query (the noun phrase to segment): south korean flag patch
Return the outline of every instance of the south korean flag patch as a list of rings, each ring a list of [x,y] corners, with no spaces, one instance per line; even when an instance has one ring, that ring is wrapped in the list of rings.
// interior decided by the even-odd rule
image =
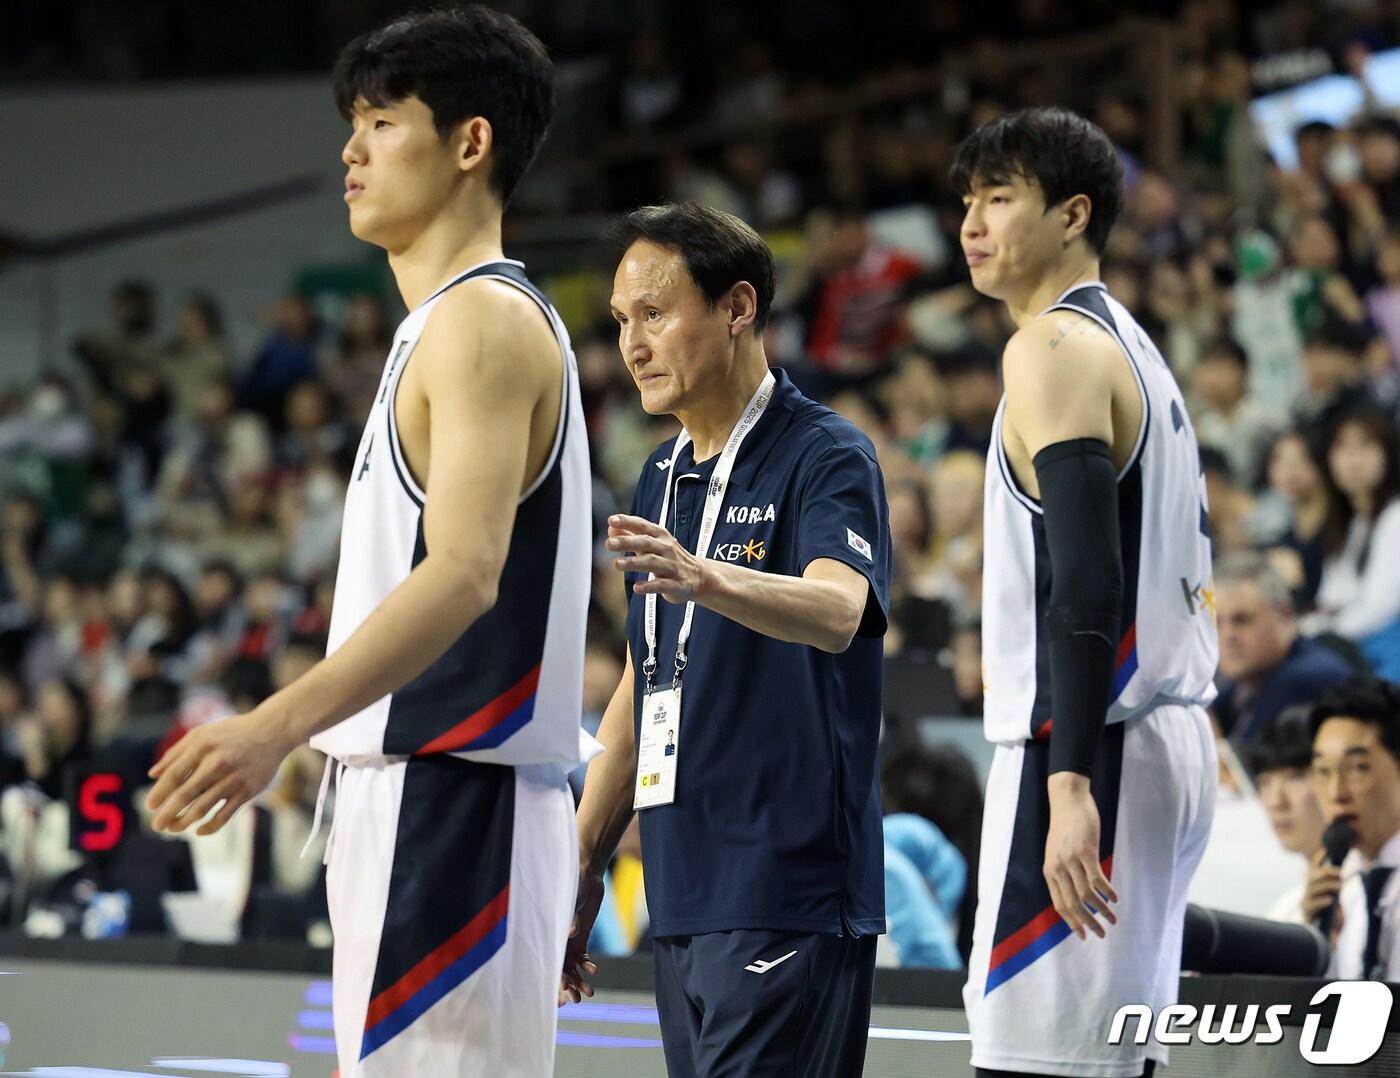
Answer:
[[[862,537],[849,528],[847,530],[848,545],[863,556],[868,561],[873,561],[872,549],[869,543]]]

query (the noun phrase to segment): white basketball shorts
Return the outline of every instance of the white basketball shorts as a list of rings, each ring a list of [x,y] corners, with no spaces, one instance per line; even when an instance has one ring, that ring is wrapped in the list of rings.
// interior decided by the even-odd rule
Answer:
[[[1093,1078],[1126,1078],[1142,1074],[1147,1056],[1165,1066],[1168,1050],[1154,1039],[1145,1045],[1108,1043],[1112,1015],[1123,1004],[1149,1004],[1154,1010],[1177,1002],[1184,916],[1189,885],[1207,843],[1214,810],[1217,770],[1213,733],[1203,708],[1164,704],[1130,723],[1107,726],[1091,784],[1101,819],[1101,858],[1119,899],[1114,909],[1119,921],[1102,940],[1091,934],[1081,942],[1054,910],[1042,872],[1048,826],[1048,738],[997,747],[987,785],[980,859],[978,907],[964,1001],[972,1037],[972,1065],[980,1068]]]
[[[553,1074],[559,977],[577,889],[577,840],[573,799],[558,767],[508,767],[434,755],[344,767],[339,780],[326,883],[334,938],[333,1007],[340,1078],[548,1078]]]

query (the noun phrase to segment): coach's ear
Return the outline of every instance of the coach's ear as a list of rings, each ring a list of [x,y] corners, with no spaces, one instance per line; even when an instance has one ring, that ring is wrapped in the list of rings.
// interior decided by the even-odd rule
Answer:
[[[745,281],[740,281],[731,288],[726,301],[729,314],[729,328],[731,336],[736,337],[754,326],[757,313],[757,294],[753,286]]]
[[[1075,194],[1061,204],[1060,211],[1065,229],[1064,242],[1066,248],[1083,235],[1087,229],[1092,210],[1092,202],[1086,194]]]

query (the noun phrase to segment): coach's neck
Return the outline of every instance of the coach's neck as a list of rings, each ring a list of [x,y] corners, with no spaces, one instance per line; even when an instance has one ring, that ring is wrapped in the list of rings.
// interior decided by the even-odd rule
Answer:
[[[768,365],[761,338],[750,336],[737,344],[732,361],[707,392],[697,395],[697,400],[674,413],[690,435],[694,444],[694,460],[699,463],[722,451],[733,429],[767,373]]]

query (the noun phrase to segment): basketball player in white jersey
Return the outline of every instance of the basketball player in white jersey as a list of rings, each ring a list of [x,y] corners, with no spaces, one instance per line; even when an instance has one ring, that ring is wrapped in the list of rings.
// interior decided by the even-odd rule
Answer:
[[[338,790],[328,852],[328,895],[335,940],[333,1009],[341,1078],[483,1075],[544,1077],[553,1073],[557,979],[572,911],[578,857],[573,805],[564,774],[579,761],[582,661],[590,563],[589,467],[574,358],[558,315],[501,248],[502,209],[543,140],[552,109],[553,69],[540,42],[512,18],[479,7],[408,16],[349,44],[336,67],[336,97],[352,131],[343,151],[350,225],[356,237],[385,248],[409,314],[396,333],[350,477],[327,659],[252,712],[194,730],[157,764],[151,802],[159,830],[214,832],[268,783],[287,751],[308,739],[336,764]]]
[[[1114,148],[1101,130],[1072,112],[1039,108],[1006,116],[978,130],[959,147],[950,179],[966,205],[960,238],[976,290],[1005,302],[1018,328],[1004,353],[1004,397],[995,419],[986,484],[983,625],[986,734],[997,745],[987,788],[977,917],[965,997],[977,1074],[1040,1074],[1129,1078],[1167,1061],[1163,1045],[1108,1044],[1112,1014],[1122,1004],[1167,1005],[1176,1002],[1186,890],[1208,839],[1217,768],[1208,718],[1217,655],[1205,497],[1194,433],[1168,366],[1129,313],[1098,283],[1100,256],[1119,207],[1122,172]]]

